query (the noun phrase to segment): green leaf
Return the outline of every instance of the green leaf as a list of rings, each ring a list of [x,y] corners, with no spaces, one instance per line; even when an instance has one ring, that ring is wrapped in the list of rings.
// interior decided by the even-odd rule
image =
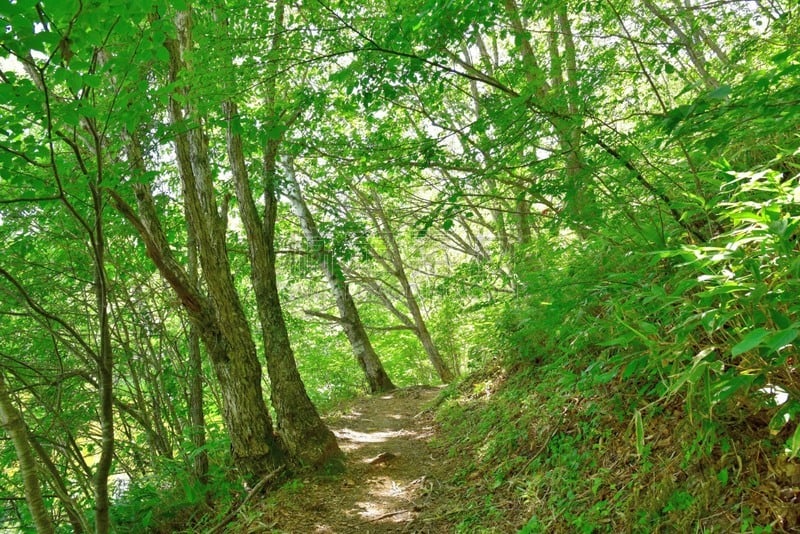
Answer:
[[[752,384],[757,377],[757,375],[748,375],[740,374],[722,380],[714,384],[714,398],[715,402],[722,402],[726,400],[741,389],[748,387]]]
[[[266,140],[276,140],[280,139],[282,135],[286,132],[287,128],[285,125],[279,124],[273,127],[264,129],[263,133]]]
[[[783,330],[779,331],[769,336],[763,344],[773,352],[777,351],[781,348],[789,344],[797,338],[798,334],[798,330],[793,328]]]
[[[156,60],[167,63],[169,60],[169,52],[166,47],[162,46],[157,46],[153,49]]]
[[[738,344],[736,344],[731,351],[732,356],[737,356],[758,346],[762,341],[765,338],[771,333],[763,328],[758,328],[748,333]]]
[[[798,424],[792,437],[788,440],[787,444],[789,451],[789,458],[790,460],[796,457],[800,454],[800,424]]]
[[[728,482],[729,478],[729,476],[727,468],[722,468],[719,472],[717,476],[718,479],[722,485],[722,486],[726,486]]]
[[[703,144],[707,151],[711,151],[720,146],[728,143],[731,138],[727,132],[723,131],[707,138],[703,140]]]
[[[690,105],[681,105],[665,114],[662,124],[665,131],[670,132],[682,121],[688,118],[692,113],[694,106]]]
[[[643,321],[640,321],[637,325],[644,334],[657,335],[659,331],[658,327],[652,323]]]
[[[724,100],[729,97],[732,91],[731,87],[727,85],[723,85],[707,94],[707,98],[713,100]]]
[[[614,338],[598,342],[598,346],[604,347],[619,346],[625,346],[629,345],[632,340],[637,338],[637,336],[631,333],[626,333]]]
[[[77,93],[82,89],[84,84],[81,74],[70,70],[71,71],[67,71],[67,83],[69,88],[73,93]]]
[[[789,48],[771,57],[771,61],[776,64],[780,65],[786,63],[789,58],[796,53],[796,48]]]
[[[770,309],[769,312],[771,318],[775,325],[782,329],[787,329],[791,324],[790,319],[777,310],[773,309]]]
[[[790,421],[792,417],[798,410],[798,406],[796,402],[792,402],[790,401],[783,404],[772,417],[768,425],[769,430],[773,435],[778,434],[785,425]],[[775,402],[773,398],[770,402]]]
[[[692,366],[684,370],[677,377],[669,389],[669,393],[673,394],[680,390],[688,381],[691,385],[698,380],[709,366],[709,362],[705,359],[716,351],[714,347],[707,347],[694,356]]]
[[[627,379],[637,374],[644,369],[646,369],[651,360],[648,354],[644,356],[640,357],[633,360],[626,365],[621,376],[623,379]]]
[[[636,437],[636,448],[638,456],[643,456],[645,449],[645,438],[644,431],[643,422],[640,410],[636,409],[634,416],[634,420]]]

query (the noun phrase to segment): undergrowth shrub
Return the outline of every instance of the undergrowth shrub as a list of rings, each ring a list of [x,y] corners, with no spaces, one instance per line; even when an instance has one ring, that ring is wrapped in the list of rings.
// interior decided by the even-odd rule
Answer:
[[[798,178],[768,167],[737,173],[723,163],[718,166],[719,191],[705,206],[720,231],[704,244],[683,244],[673,236],[659,243],[644,238],[633,246],[610,228],[594,239],[565,245],[563,237],[542,237],[535,245],[538,256],[527,260],[519,275],[524,289],[501,323],[515,351],[504,361],[499,395],[465,419],[465,404],[442,412],[446,421],[486,430],[476,436],[474,473],[500,465],[487,488],[514,486],[513,498],[523,500],[531,514],[523,532],[651,531],[661,529],[756,532],[790,530],[800,525],[796,485],[800,471],[800,383],[798,353],[800,334],[800,185]],[[528,432],[531,447],[514,438],[522,422],[554,430]],[[515,406],[537,407],[535,413],[516,414]],[[531,457],[521,466],[506,459],[517,455]],[[513,399],[511,391],[525,391],[525,400]]]
[[[768,169],[750,172],[721,171],[730,178],[721,188],[713,217],[728,229],[705,244],[676,246],[666,250],[628,251],[597,240],[580,247],[549,247],[550,255],[540,263],[531,262],[523,275],[527,293],[525,305],[510,312],[505,322],[521,359],[540,363],[565,358],[575,364],[584,360],[583,374],[590,375],[594,387],[618,378],[624,380],[646,401],[663,401],[678,393],[686,400],[689,417],[725,419],[725,410],[745,408],[755,412],[772,410],[767,432],[783,432],[792,457],[800,453],[800,431],[796,422],[800,409],[800,378],[798,368],[798,336],[800,329],[800,189],[797,177],[787,180],[782,173]]]
[[[775,432],[790,423],[797,428],[797,415],[800,411],[800,377],[798,373],[798,334],[800,330],[800,302],[796,299],[800,291],[800,247],[798,243],[800,223],[800,187],[797,177],[787,180],[777,171],[766,169],[758,172],[728,172],[731,179],[720,191],[727,200],[720,202],[718,217],[726,222],[730,229],[705,245],[685,246],[662,253],[662,257],[681,258],[679,269],[694,275],[693,286],[687,289],[679,321],[673,326],[680,351],[672,368],[670,392],[687,389],[690,399],[699,398],[707,416],[712,417],[714,409],[731,400],[752,403],[751,409],[760,409],[765,403],[778,399],[782,407],[774,411],[769,430]],[[800,451],[800,430],[796,430],[789,446],[794,457]]]
[[[230,441],[218,432],[211,432],[205,448],[209,456],[209,470],[206,482],[199,481],[190,470],[191,458],[160,459],[157,468],[147,475],[132,478],[125,492],[114,501],[111,512],[117,533],[163,533],[204,531],[202,523],[210,521],[227,511],[244,492],[244,482],[236,475],[228,453]]]

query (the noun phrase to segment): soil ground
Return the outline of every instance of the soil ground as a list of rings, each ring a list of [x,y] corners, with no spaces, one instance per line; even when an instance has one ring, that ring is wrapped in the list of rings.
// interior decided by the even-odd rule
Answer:
[[[346,456],[346,473],[335,477],[307,479],[290,483],[260,505],[249,510],[246,516],[252,519],[237,522],[239,529],[246,525],[246,532],[366,534],[385,533],[433,533],[452,532],[458,517],[448,484],[453,477],[445,451],[434,447],[431,442],[436,433],[431,406],[441,388],[416,386],[397,390],[391,393],[358,399],[326,418]]]

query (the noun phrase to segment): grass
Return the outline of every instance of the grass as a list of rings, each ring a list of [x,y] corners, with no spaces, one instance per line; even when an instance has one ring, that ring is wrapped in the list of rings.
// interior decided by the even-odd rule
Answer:
[[[580,373],[591,361],[574,361],[535,366],[520,362],[496,362],[443,393],[438,415],[444,436],[440,442],[460,464],[453,483],[459,487],[464,502],[468,502],[457,532],[591,533],[604,532],[779,532],[798,527],[798,516],[781,495],[798,479],[789,473],[800,473],[797,462],[783,461],[781,475],[768,458],[780,458],[783,436],[764,437],[764,421],[753,420],[744,409],[739,410],[742,420],[735,419],[737,409],[732,408],[725,421],[690,418],[682,398],[674,397],[645,409],[637,405],[641,399],[628,382],[616,378],[598,386],[595,375]],[[641,416],[642,444],[637,444],[636,412]]]

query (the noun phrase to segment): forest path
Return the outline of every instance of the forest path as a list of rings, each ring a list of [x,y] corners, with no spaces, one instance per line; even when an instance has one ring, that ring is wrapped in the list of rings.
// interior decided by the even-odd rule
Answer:
[[[450,509],[454,503],[447,496],[447,482],[452,479],[445,451],[432,447],[431,440],[436,434],[431,405],[442,388],[415,386],[388,393],[359,399],[326,418],[346,456],[347,472],[335,478],[310,478],[287,486],[278,491],[262,514],[253,518],[248,532],[365,534],[382,533],[438,533],[452,531],[453,525],[446,519],[457,520],[457,515]]]

